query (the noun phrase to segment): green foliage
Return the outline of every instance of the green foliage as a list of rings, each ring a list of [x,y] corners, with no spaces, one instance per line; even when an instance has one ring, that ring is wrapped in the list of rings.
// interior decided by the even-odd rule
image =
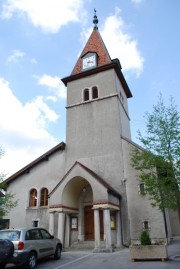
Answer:
[[[14,195],[10,193],[5,193],[4,195],[0,197],[0,218],[4,216],[13,208],[17,205],[17,201],[13,201]]]
[[[12,208],[16,207],[17,203],[17,201],[14,201],[14,195],[10,193],[6,192],[6,186],[4,182],[3,181],[5,175],[2,172],[0,175],[0,218],[6,215]],[[0,146],[0,159],[3,156],[4,152],[2,148]]]
[[[141,234],[140,239],[141,245],[151,245],[151,240],[149,236],[149,234],[145,229]]]
[[[167,208],[179,211],[179,217],[180,215],[180,141],[180,115],[177,110],[177,107],[174,105],[172,97],[170,100],[170,105],[166,107],[160,94],[157,105],[153,106],[153,113],[145,113],[146,125],[146,136],[143,136],[139,130],[138,135],[139,141],[143,148],[134,148],[132,152],[132,157],[131,159],[133,167],[139,172],[139,178],[145,185],[145,191],[151,201],[153,206],[157,206],[161,210]]]

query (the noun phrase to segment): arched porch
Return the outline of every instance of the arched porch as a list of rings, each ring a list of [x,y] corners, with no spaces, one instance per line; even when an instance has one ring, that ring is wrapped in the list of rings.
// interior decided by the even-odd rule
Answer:
[[[50,215],[49,226],[50,233],[58,236],[62,240],[64,248],[68,247],[75,242],[84,241],[94,241],[94,251],[100,251],[106,247],[106,251],[112,251],[112,246],[116,245],[117,247],[121,246],[121,231],[120,208],[120,194],[118,198],[117,193],[109,190],[101,180],[101,182],[94,177],[96,174],[89,174],[86,170],[82,171],[82,167],[78,166],[73,170],[77,170],[78,174],[74,173],[69,173],[65,180],[60,184],[56,190],[56,196],[59,201],[59,204],[50,204],[49,211]],[[79,167],[80,171],[78,173]]]

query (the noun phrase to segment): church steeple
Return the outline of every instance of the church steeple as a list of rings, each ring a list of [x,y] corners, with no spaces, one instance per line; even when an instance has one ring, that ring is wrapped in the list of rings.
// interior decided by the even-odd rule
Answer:
[[[119,60],[117,59],[111,59],[111,58],[107,49],[99,32],[97,24],[99,22],[96,14],[96,10],[94,10],[94,15],[93,19],[94,27],[92,32],[87,42],[74,67],[70,76],[66,77],[62,79],[62,82],[67,86],[68,82],[74,81],[83,78],[87,77],[91,75],[103,72],[106,70],[114,69],[120,81],[125,93],[127,98],[133,97],[132,96],[131,92],[121,71],[121,65]]]
[[[94,26],[93,30],[85,46],[71,74],[71,75],[75,75],[80,73],[84,71],[83,68],[83,57],[87,54],[89,53],[96,54],[97,60],[96,68],[97,67],[98,67],[111,63],[111,59],[108,51],[98,30],[98,25],[97,27],[98,21],[96,13],[96,10],[93,11],[95,12],[93,20]]]

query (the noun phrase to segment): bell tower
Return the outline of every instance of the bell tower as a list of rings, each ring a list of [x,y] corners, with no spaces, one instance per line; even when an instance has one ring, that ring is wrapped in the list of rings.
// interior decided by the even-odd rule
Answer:
[[[128,112],[128,98],[132,97],[131,92],[121,71],[121,65],[118,59],[111,59],[106,47],[102,39],[98,29],[98,20],[95,12],[93,20],[94,26],[93,30],[85,46],[72,71],[71,75],[62,79],[63,83],[67,86],[67,108],[66,135],[66,144],[68,148],[68,162],[70,159],[72,163],[77,160],[82,160],[96,171],[99,170],[103,171],[107,165],[117,166],[122,157],[121,140],[122,135],[131,140],[130,129],[130,120]],[[108,177],[111,173],[110,171],[107,174]]]

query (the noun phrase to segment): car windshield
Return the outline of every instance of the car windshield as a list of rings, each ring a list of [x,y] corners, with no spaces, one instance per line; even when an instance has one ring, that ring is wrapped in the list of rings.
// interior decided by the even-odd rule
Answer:
[[[20,231],[12,230],[8,231],[0,231],[0,239],[7,239],[12,241],[16,241],[19,240],[20,236]]]

